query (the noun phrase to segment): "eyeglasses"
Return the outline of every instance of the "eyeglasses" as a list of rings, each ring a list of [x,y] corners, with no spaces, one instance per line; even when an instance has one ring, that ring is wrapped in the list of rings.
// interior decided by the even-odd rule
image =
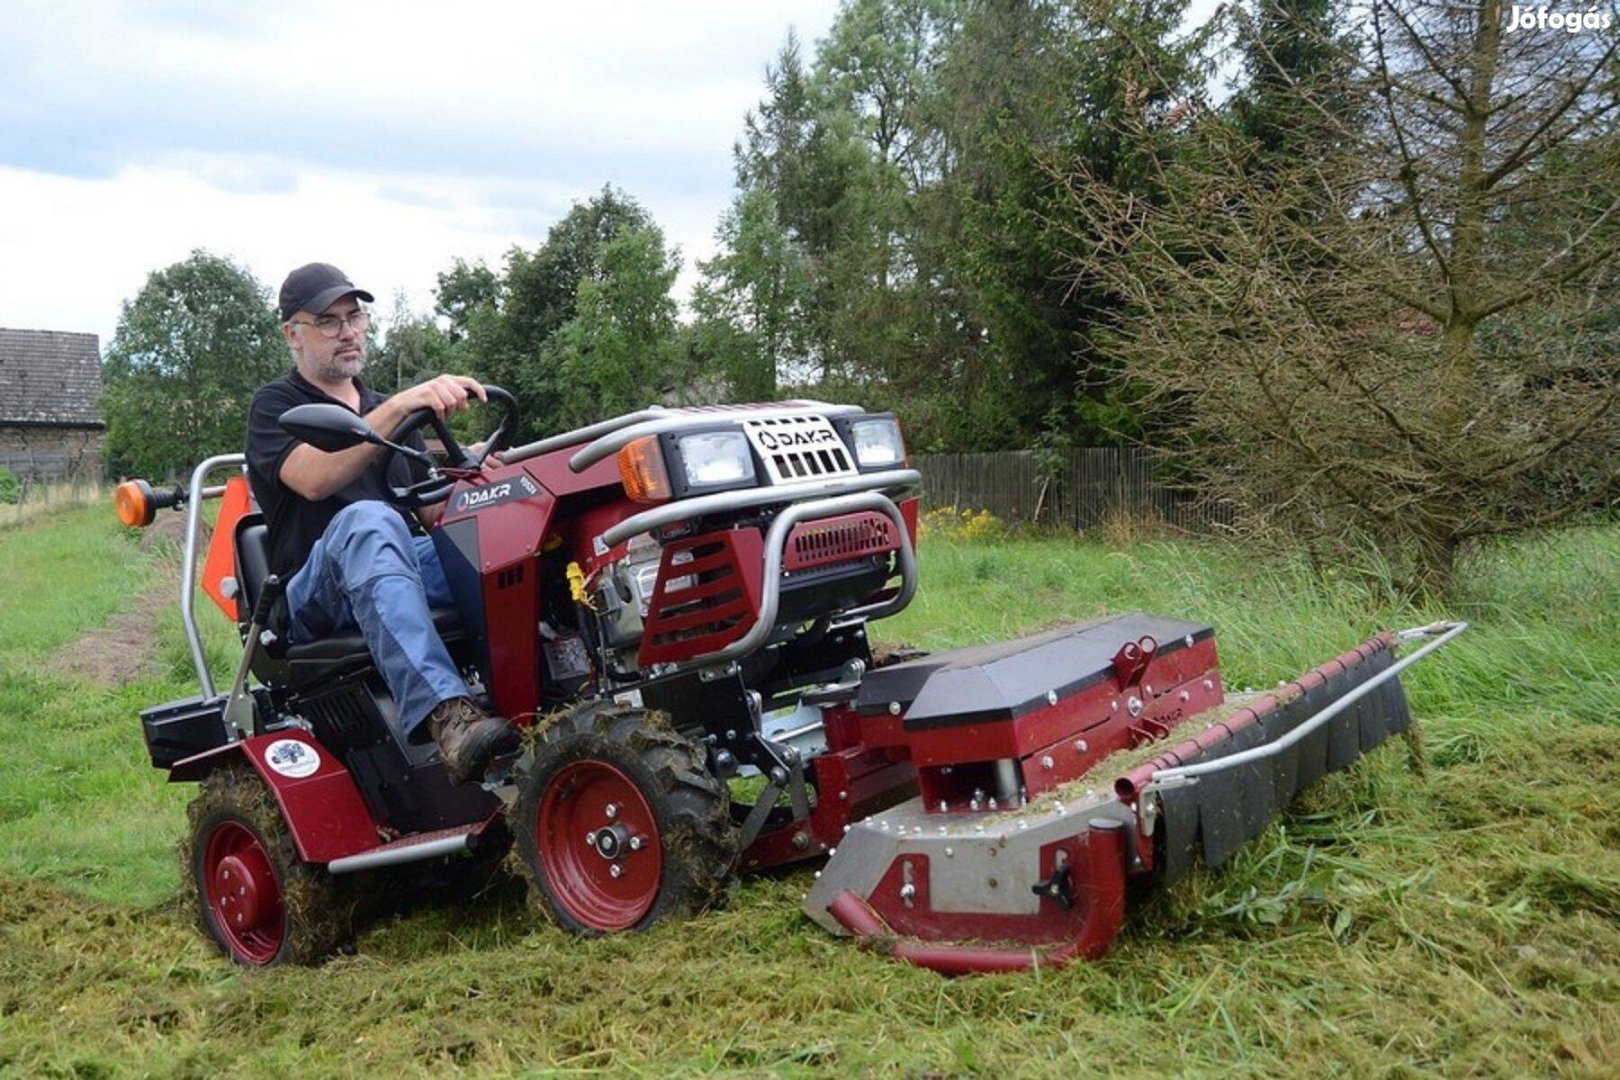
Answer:
[[[335,339],[339,337],[345,324],[357,333],[365,333],[369,328],[371,316],[367,310],[358,310],[346,316],[322,315],[313,320],[302,320],[292,319],[287,321],[294,324],[313,326],[324,338]]]

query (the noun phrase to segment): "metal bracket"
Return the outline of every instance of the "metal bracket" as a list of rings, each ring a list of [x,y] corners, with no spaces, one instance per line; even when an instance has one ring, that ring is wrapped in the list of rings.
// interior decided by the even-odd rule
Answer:
[[[226,738],[232,742],[239,741],[257,729],[255,702],[247,684],[253,660],[258,650],[275,641],[275,635],[266,625],[274,608],[284,589],[281,579],[272,573],[264,582],[252,613],[244,644],[244,650],[223,708]]]
[[[1055,867],[1051,877],[1045,881],[1037,882],[1030,888],[1035,895],[1052,899],[1062,910],[1067,911],[1074,907],[1074,898],[1071,868],[1065,863]]]

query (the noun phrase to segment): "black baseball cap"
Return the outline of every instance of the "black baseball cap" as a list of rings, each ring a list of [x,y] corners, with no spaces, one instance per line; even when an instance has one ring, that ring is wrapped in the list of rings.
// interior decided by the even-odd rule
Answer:
[[[367,302],[374,302],[374,295],[355,286],[342,271],[330,264],[316,262],[302,266],[292,271],[283,282],[279,297],[279,308],[282,320],[287,321],[300,310],[319,315],[343,296],[354,295]]]

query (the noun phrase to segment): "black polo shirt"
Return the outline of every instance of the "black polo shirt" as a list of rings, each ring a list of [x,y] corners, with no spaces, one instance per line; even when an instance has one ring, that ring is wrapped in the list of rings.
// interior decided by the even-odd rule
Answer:
[[[337,513],[348,505],[365,500],[387,500],[389,486],[400,487],[427,477],[425,467],[399,454],[384,452],[346,486],[324,500],[309,501],[284,485],[278,476],[286,456],[303,442],[282,429],[277,420],[287,410],[306,403],[330,403],[349,408],[308,381],[294,368],[288,375],[257,390],[250,407],[246,451],[250,488],[268,524],[270,570],[286,580],[302,566],[310,551]],[[355,379],[360,395],[360,415],[366,415],[387,399]],[[406,440],[407,446],[425,447],[419,431]],[[413,530],[418,525],[413,515],[399,511]]]

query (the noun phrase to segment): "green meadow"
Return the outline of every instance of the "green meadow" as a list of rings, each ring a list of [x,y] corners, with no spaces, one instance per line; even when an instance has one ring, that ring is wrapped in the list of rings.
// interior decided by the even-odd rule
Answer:
[[[182,917],[176,902],[188,790],[148,766],[136,714],[144,706],[196,692],[172,594],[179,561],[171,543],[144,541],[98,507],[64,507],[0,529],[0,1076],[432,1074],[811,1075],[1615,1075],[1620,1069],[1620,528],[1592,526],[1476,552],[1448,610],[1395,603],[1375,562],[1330,575],[1216,542],[1038,537],[933,528],[921,547],[922,591],[908,612],[874,627],[875,638],[936,649],[1008,637],[1063,620],[1137,608],[1214,623],[1229,686],[1272,686],[1384,628],[1460,616],[1474,629],[1405,678],[1418,732],[1323,782],[1225,868],[1196,875],[1138,909],[1105,959],[1060,970],[948,980],[883,959],[823,933],[797,910],[814,868],[746,880],[727,909],[638,935],[576,941],[528,912],[520,884],[498,878],[471,895],[408,897],[364,929],[354,951],[316,968],[244,973],[219,958]],[[230,665],[234,632],[203,600],[198,610],[220,678]],[[100,648],[131,661],[112,679],[93,661]]]

